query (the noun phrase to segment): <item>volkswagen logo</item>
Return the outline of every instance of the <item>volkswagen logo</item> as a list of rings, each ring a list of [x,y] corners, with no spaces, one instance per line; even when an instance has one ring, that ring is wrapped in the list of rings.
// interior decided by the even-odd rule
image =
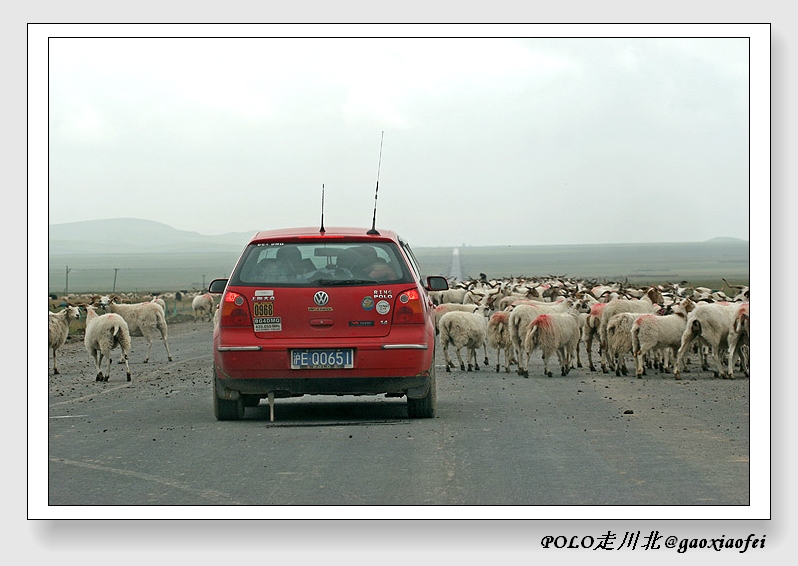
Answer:
[[[319,306],[323,306],[327,304],[329,300],[328,294],[324,291],[317,291],[314,296],[314,300],[315,304]]]

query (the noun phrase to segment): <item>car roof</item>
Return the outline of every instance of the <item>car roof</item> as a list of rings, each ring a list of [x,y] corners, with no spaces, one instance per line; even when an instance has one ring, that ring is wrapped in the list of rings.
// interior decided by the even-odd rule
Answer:
[[[365,239],[371,239],[383,241],[389,240],[396,241],[401,240],[394,230],[378,229],[376,234],[368,234],[370,229],[366,228],[352,227],[333,227],[325,228],[323,232],[317,227],[296,227],[279,229],[259,231],[251,238],[251,242],[266,240],[273,240],[299,238],[304,239],[316,239],[321,240],[326,239],[355,238],[362,241]]]

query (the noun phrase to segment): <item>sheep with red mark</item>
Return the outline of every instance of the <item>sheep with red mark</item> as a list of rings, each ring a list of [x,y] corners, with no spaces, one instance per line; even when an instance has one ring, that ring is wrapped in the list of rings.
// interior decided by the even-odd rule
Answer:
[[[64,344],[69,334],[69,328],[71,320],[79,320],[80,316],[80,311],[78,307],[68,303],[65,308],[58,312],[48,312],[48,348],[52,351],[53,357],[53,375],[59,374],[57,359],[57,352]]]
[[[592,304],[586,318],[583,335],[588,363],[590,371],[597,371],[592,359],[593,343],[597,338],[600,345],[599,332],[602,312],[608,303],[598,302]],[[599,347],[599,353],[601,356],[601,350]]]
[[[447,373],[454,366],[450,359],[449,352],[449,345],[454,346],[461,370],[466,370],[466,364],[462,361],[461,348],[467,348],[467,371],[480,370],[477,360],[477,352],[478,348],[484,348],[484,364],[488,366],[489,362],[487,354],[487,317],[489,309],[486,305],[479,305],[473,313],[457,311],[452,311],[444,314],[439,321],[440,335],[440,342],[444,348],[444,354]]]
[[[499,311],[492,314],[488,320],[487,329],[487,337],[488,343],[492,349],[496,350],[496,371],[499,372],[501,367],[501,358],[503,353],[505,361],[504,367],[506,372],[510,372],[510,364],[513,363],[513,346],[509,331],[509,313],[505,311]]]
[[[632,325],[631,331],[632,351],[635,362],[637,379],[645,375],[645,362],[646,356],[653,352],[662,351],[662,361],[659,366],[660,372],[669,371],[670,367],[670,359],[674,358],[681,344],[681,339],[687,324],[687,317],[696,305],[689,298],[685,298],[673,305],[671,314],[660,315],[656,314],[645,314],[638,316]]]
[[[510,332],[510,338],[513,344],[516,359],[518,363],[517,374],[523,376],[528,376],[527,365],[527,357],[524,353],[524,340],[529,328],[529,324],[539,315],[549,313],[556,313],[577,312],[578,301],[569,298],[550,303],[539,302],[520,304],[511,309],[508,323]]]
[[[124,363],[126,368],[126,380],[131,382],[131,374],[128,361],[131,344],[130,334],[128,324],[121,315],[114,313],[99,315],[93,305],[82,305],[87,312],[86,325],[84,343],[87,351],[94,362],[97,371],[95,380],[101,382],[107,382],[110,376],[111,362],[111,351],[118,347],[121,349],[122,354],[120,363]],[[101,366],[104,357],[107,361],[107,369],[104,375]]]
[[[561,376],[565,376],[570,372],[580,337],[577,317],[576,313],[563,312],[557,313],[539,314],[529,325],[523,341],[524,371],[523,376],[528,378],[528,361],[531,354],[537,347],[541,347],[544,366],[544,374],[552,378],[553,374],[548,366],[551,355],[556,353],[559,360]]]
[[[601,365],[603,373],[608,373],[608,347],[607,326],[610,320],[613,316],[622,312],[626,312],[644,314],[657,312],[663,302],[662,294],[657,287],[653,286],[648,288],[640,299],[612,299],[602,311],[599,327],[599,334],[601,354]]]

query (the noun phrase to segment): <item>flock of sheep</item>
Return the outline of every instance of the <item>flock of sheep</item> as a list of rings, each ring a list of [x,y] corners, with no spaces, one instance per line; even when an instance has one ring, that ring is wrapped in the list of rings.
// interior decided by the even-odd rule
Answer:
[[[734,379],[735,367],[749,377],[750,318],[748,286],[725,284],[731,293],[680,283],[637,288],[618,283],[601,284],[562,277],[489,279],[483,275],[480,279],[459,282],[446,291],[430,292],[435,308],[435,324],[448,373],[455,366],[448,351],[453,346],[461,371],[479,370],[478,352],[482,349],[482,364],[489,366],[489,348],[496,354],[495,370],[509,372],[514,365],[518,374],[528,378],[529,357],[539,348],[544,364],[544,375],[554,375],[549,363],[556,354],[561,376],[566,376],[573,367],[583,367],[581,353],[583,347],[590,371],[597,371],[593,361],[594,342],[598,344],[601,372],[628,375],[627,360],[634,362],[635,374],[640,379],[649,368],[671,373],[679,380],[693,354],[699,359],[702,371],[712,370],[715,377]],[[144,363],[149,360],[153,341],[162,340],[171,362],[164,302],[158,296],[149,301],[125,304],[118,295],[103,295],[49,313],[49,347],[53,354],[53,374],[58,374],[57,350],[65,344],[71,320],[80,319],[80,307],[86,311],[85,346],[96,367],[96,381],[108,381],[111,351],[119,347],[129,382],[131,378],[128,362],[132,335],[142,335],[148,343]],[[217,313],[213,295],[199,292],[191,301],[195,320],[213,319]],[[103,374],[101,362],[107,360],[107,369]]]
[[[484,352],[483,365],[489,365],[488,348],[496,354],[495,370],[509,372],[514,365],[519,376],[528,377],[529,358],[538,348],[541,352],[546,376],[554,375],[549,365],[553,355],[557,356],[561,376],[567,375],[573,367],[583,367],[580,349],[584,348],[590,371],[597,371],[592,357],[596,341],[602,372],[628,375],[627,360],[634,361],[636,377],[646,375],[646,368],[672,373],[679,380],[693,356],[698,358],[703,371],[712,370],[715,377],[734,379],[735,367],[749,377],[750,319],[748,286],[724,284],[731,294],[702,287],[690,287],[686,283],[658,285],[640,288],[617,283],[603,284],[560,277],[487,280],[483,274],[480,279],[460,282],[447,291],[433,292],[436,329],[448,372],[454,367],[448,349],[454,347],[461,371],[479,370],[478,351]],[[466,349],[465,362],[460,353]]]
[[[57,352],[66,342],[71,321],[80,319],[82,307],[86,313],[86,324],[84,342],[86,349],[95,365],[96,371],[96,381],[107,382],[110,376],[111,364],[111,352],[117,348],[122,351],[119,363],[125,364],[127,381],[131,381],[131,374],[129,366],[129,357],[131,346],[131,336],[138,335],[143,336],[147,344],[144,363],[149,362],[153,341],[158,340],[163,341],[169,362],[173,360],[168,341],[168,328],[165,315],[166,307],[164,300],[157,296],[146,302],[126,303],[119,295],[90,296],[84,301],[76,303],[68,302],[62,310],[57,312],[49,312],[48,347],[53,353],[53,374],[59,374],[57,359]],[[195,295],[191,302],[195,321],[214,317],[214,298],[209,292]],[[106,371],[101,370],[103,359],[107,364]],[[102,310],[103,314],[98,313],[98,309]]]

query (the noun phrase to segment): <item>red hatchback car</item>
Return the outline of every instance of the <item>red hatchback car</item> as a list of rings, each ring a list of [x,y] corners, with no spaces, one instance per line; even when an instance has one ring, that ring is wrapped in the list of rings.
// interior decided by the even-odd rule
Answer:
[[[310,395],[367,395],[406,396],[409,418],[433,418],[436,400],[434,307],[427,291],[448,289],[446,278],[432,275],[424,280],[410,246],[393,231],[355,228],[299,228],[258,232],[243,251],[229,279],[216,279],[209,284],[210,293],[222,293],[213,339],[213,404],[217,420],[236,420],[244,417],[245,408],[258,405],[261,399],[267,399],[274,419],[274,399]]]

